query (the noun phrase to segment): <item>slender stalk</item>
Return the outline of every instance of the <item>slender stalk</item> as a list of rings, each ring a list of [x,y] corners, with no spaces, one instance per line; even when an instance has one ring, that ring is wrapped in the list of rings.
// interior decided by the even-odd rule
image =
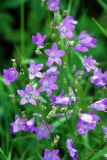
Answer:
[[[21,53],[24,54],[25,50],[25,45],[24,32],[24,4],[23,0],[19,0],[21,1],[20,12],[20,19],[21,25],[20,23],[21,30],[20,34],[21,46]]]
[[[4,158],[6,160],[8,160],[4,153],[3,152],[1,148],[0,147],[0,152]]]
[[[72,4],[72,0],[69,0],[68,9],[68,10],[67,14],[70,15],[71,8]]]

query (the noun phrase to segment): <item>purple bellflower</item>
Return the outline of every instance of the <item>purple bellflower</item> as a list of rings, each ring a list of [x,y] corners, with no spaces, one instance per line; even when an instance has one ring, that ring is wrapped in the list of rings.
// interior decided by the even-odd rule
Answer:
[[[100,120],[100,118],[92,112],[88,112],[90,113],[81,113],[79,117],[77,128],[77,131],[79,135],[83,135],[88,133],[90,130],[94,130],[96,126],[96,125]]]
[[[89,108],[99,111],[107,112],[107,98],[104,98],[100,100],[95,102],[89,106],[91,107]]]
[[[73,141],[71,139],[67,139],[66,144],[68,151],[73,160],[76,160],[78,158],[78,154],[76,149],[74,147]]]
[[[35,97],[39,95],[39,91],[38,91],[32,86],[28,84],[28,86],[27,84],[25,90],[17,90],[17,92],[21,97],[21,99],[20,104],[23,105],[28,104],[26,103],[31,103],[32,105],[36,105],[36,102]]]
[[[37,45],[38,46],[44,46],[44,42],[46,38],[46,35],[42,36],[40,33],[36,33],[38,34],[32,36],[32,39],[33,43]]]
[[[52,105],[59,106],[67,106],[71,104],[72,102],[69,97],[64,95],[64,91],[63,90],[59,96],[52,96],[51,101]]]
[[[91,83],[96,85],[97,87],[102,88],[106,85],[106,79],[105,74],[102,73],[101,69],[97,68],[94,70],[94,72],[93,76],[90,77],[90,79]]]
[[[34,118],[31,119],[27,121],[26,119],[22,119],[17,115],[15,115],[15,121],[11,123],[11,133],[14,134],[21,131],[28,132],[26,131],[34,132],[35,128],[34,123]]]
[[[60,0],[49,0],[47,3],[48,7],[50,11],[58,11],[59,10],[59,6],[58,6],[60,2]]]
[[[61,159],[57,156],[59,152],[59,149],[54,150],[52,151],[48,149],[45,149],[44,155],[42,159],[40,160],[59,160]]]
[[[56,26],[56,27],[60,32],[60,37],[61,39],[66,38],[70,39],[73,38],[74,34],[73,33],[74,28],[75,30],[75,26],[78,22],[74,20],[75,19],[71,16],[68,16],[64,18],[59,26]]]
[[[59,73],[59,71],[58,71],[56,66],[53,66],[49,68],[46,72],[49,76],[56,75],[60,74]]]
[[[51,131],[55,128],[53,126],[49,125],[46,124],[45,120],[43,120],[39,126],[35,127],[35,132],[37,132],[37,139],[39,140],[44,137],[44,138],[49,139],[50,139],[49,135],[50,131]]]
[[[8,69],[4,69],[3,72],[4,73],[3,76],[5,80],[6,85],[7,84],[13,82],[17,79],[18,75],[18,73],[16,69],[14,68],[10,68]]]
[[[49,77],[49,75],[47,73],[45,74],[43,79],[39,80],[39,82],[41,85],[40,89],[38,90],[41,92],[46,91],[49,96],[52,94],[52,90],[54,90],[58,89],[58,86],[55,84],[53,83],[57,80],[57,76],[53,76]]]
[[[78,44],[76,45],[74,50],[78,52],[87,52],[88,50],[88,48],[95,48],[96,46],[96,39],[90,36],[86,31],[82,31],[79,36],[78,38],[79,40]]]
[[[26,124],[26,120],[21,119],[18,115],[15,115],[15,121],[10,124],[11,128],[11,133],[14,134],[16,133],[24,130]]]
[[[42,73],[39,71],[43,68],[43,64],[37,64],[37,66],[33,60],[32,59],[29,67],[28,69],[29,75],[30,80],[31,79],[34,79],[36,77],[42,78]]]
[[[88,56],[84,56],[84,58],[82,62],[83,67],[85,68],[87,72],[91,72],[90,71],[95,69],[96,68],[95,65],[96,61],[92,59],[92,56],[86,57]]]
[[[55,61],[59,66],[60,64],[61,66],[62,62],[60,58],[61,57],[66,53],[62,50],[58,50],[58,47],[56,43],[54,43],[52,47],[52,49],[46,49],[45,52],[48,56],[48,64],[49,66],[52,65]]]

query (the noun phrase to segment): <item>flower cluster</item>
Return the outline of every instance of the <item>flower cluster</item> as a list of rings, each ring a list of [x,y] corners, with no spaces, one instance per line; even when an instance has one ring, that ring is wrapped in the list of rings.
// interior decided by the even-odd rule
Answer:
[[[22,118],[18,115],[15,116],[15,120],[11,124],[11,132],[14,134],[21,131],[28,132],[37,133],[37,140],[45,138],[50,140],[51,136],[51,132],[54,131],[55,126],[48,124],[46,120],[50,117],[54,117],[58,118],[60,117],[64,117],[65,115],[70,117],[73,113],[74,110],[73,105],[79,101],[75,94],[73,90],[66,94],[61,88],[63,87],[59,87],[57,83],[58,76],[60,75],[61,67],[68,67],[63,61],[61,57],[68,56],[64,50],[60,50],[60,45],[59,41],[53,43],[52,48],[46,48],[45,41],[47,35],[42,35],[38,32],[37,34],[32,36],[32,41],[37,47],[37,49],[44,49],[44,54],[47,58],[46,66],[43,65],[46,65],[41,63],[39,64],[32,60],[31,59],[30,64],[27,70],[28,74],[29,83],[27,83],[24,90],[20,89],[17,90],[17,94],[21,97],[20,105],[24,105],[29,104],[37,107],[34,108],[39,108],[40,106],[44,109],[41,103],[45,101],[45,105],[47,105],[47,102],[43,96],[42,98],[42,92],[46,92],[47,97],[51,103],[52,109],[48,114],[44,116],[45,110],[42,110],[44,113],[35,112],[30,120],[25,119],[27,118]],[[82,31],[76,40],[73,32],[78,22],[71,16],[66,16],[63,20],[54,27],[60,32],[60,38],[62,42],[64,38],[68,45],[69,43],[68,47],[75,45],[73,49],[74,52],[78,52],[77,54],[81,54],[79,52],[88,52],[89,48],[96,48],[96,39],[89,35],[86,31]],[[95,129],[98,122],[100,122],[100,117],[95,114],[93,110],[102,111],[106,112],[107,104],[107,97],[95,102],[89,106],[90,111],[87,113],[79,113],[79,116],[77,126],[77,131],[78,135],[82,135],[86,134],[90,131]],[[101,69],[97,67],[96,59],[95,61],[91,56],[87,57],[85,54],[82,60],[82,65],[88,74],[93,74],[90,78],[90,82],[101,88],[105,87],[107,84],[107,71],[103,73]],[[14,68],[10,68],[8,69],[4,69],[3,74],[6,84],[14,82],[18,76],[18,71]],[[59,155],[58,157],[59,149],[52,149],[54,150],[46,149],[45,148],[44,155],[41,160],[60,160]],[[71,158],[74,160],[78,159],[78,155],[77,151],[74,147],[74,144],[72,140],[68,138],[66,141],[66,145]],[[59,6],[60,0],[50,0],[46,3],[48,7],[51,12],[59,11]],[[62,90],[58,96],[55,95],[54,90],[58,90],[58,88]],[[107,127],[104,127],[103,130],[104,134],[107,134]],[[35,122],[37,117],[39,119],[39,123]],[[57,109],[62,112],[58,113],[55,112]],[[35,81],[37,82],[35,85]]]
[[[90,113],[81,113],[79,117],[77,128],[77,130],[78,134],[82,135],[87,133],[91,130],[94,130],[96,126],[96,125],[100,120],[100,118],[92,112],[88,112]]]

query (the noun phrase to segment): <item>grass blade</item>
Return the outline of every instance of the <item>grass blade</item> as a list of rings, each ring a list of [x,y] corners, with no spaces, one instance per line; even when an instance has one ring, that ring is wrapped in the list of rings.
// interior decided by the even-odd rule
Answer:
[[[101,25],[94,17],[93,20],[97,26],[106,37],[107,37],[107,32]]]

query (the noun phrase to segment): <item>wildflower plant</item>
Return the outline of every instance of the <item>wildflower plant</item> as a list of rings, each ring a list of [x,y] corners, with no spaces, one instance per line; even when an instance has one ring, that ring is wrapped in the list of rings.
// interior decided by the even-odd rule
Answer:
[[[52,44],[48,39],[48,35],[42,35],[38,32],[32,36],[32,40],[35,46],[35,49],[41,53],[41,58],[39,63],[35,60],[30,60],[29,65],[25,72],[27,72],[27,77],[28,81],[21,87],[17,88],[16,93],[18,98],[19,106],[25,110],[25,116],[23,116],[23,112],[20,112],[20,116],[16,111],[15,120],[11,121],[10,127],[11,133],[17,136],[17,133],[22,132],[32,132],[29,134],[34,134],[39,144],[42,142],[44,142],[46,146],[40,152],[40,159],[43,160],[67,160],[72,159],[74,160],[79,159],[79,154],[81,151],[81,146],[78,146],[77,140],[79,136],[87,135],[94,132],[96,128],[100,124],[102,120],[98,114],[95,110],[101,112],[101,111],[106,112],[107,104],[107,97],[100,97],[103,99],[94,99],[94,95],[92,101],[84,102],[83,96],[87,88],[82,89],[83,84],[88,83],[90,87],[91,85],[103,91],[106,87],[107,83],[107,71],[103,72],[98,66],[96,62],[92,57],[92,55],[88,56],[88,50],[97,47],[96,40],[93,36],[89,35],[87,31],[83,31],[78,35],[75,34],[76,26],[80,24],[75,20],[75,18],[69,15],[62,17],[60,13],[60,0],[50,0],[46,3],[48,8],[54,15],[53,19],[54,23],[53,27],[57,38],[53,39]],[[8,69],[4,69],[3,74],[4,79],[7,85],[14,83],[20,79],[20,72],[15,66]],[[75,57],[79,61],[81,68],[74,66],[72,57]],[[102,126],[101,130],[103,130],[104,134],[107,134],[107,127]],[[60,132],[60,128],[64,128],[62,127],[67,126],[63,129],[68,128],[62,133]],[[42,65],[42,55],[46,61]],[[32,113],[28,111],[30,106],[32,109]],[[45,143],[42,139],[46,139],[49,143]],[[60,142],[62,137],[64,140],[63,144]],[[81,94],[79,94],[79,89],[81,90]],[[80,105],[84,103],[85,107]],[[95,50],[91,50],[92,54]],[[57,141],[55,137],[59,137]],[[58,134],[61,136],[56,136]],[[47,45],[50,44],[50,47]]]

